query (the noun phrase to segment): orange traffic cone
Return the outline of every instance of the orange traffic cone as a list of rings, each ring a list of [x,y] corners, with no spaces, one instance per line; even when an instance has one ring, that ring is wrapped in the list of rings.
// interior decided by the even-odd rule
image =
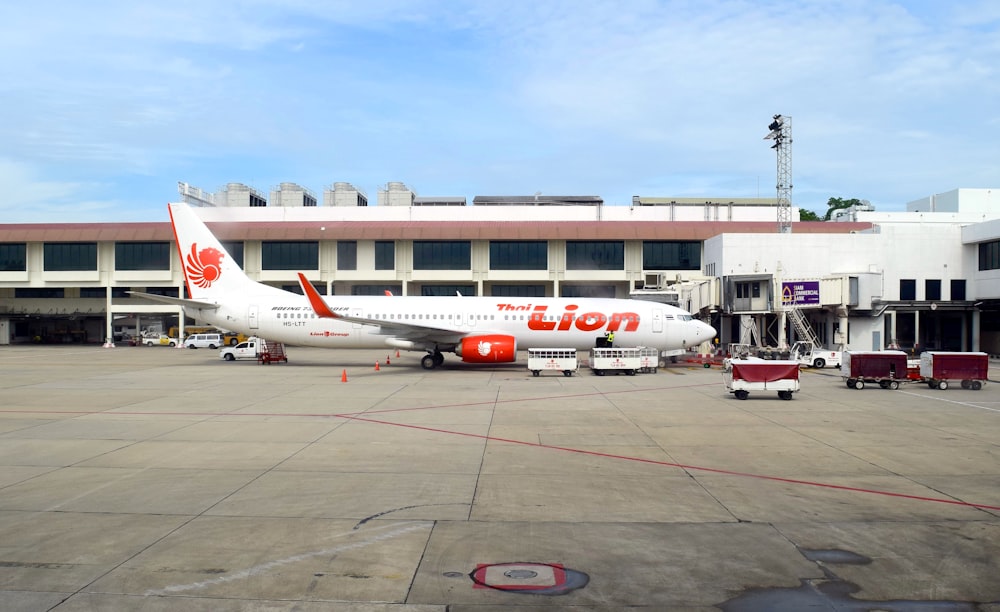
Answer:
[[[391,364],[390,357],[388,354],[387,357],[386,361],[387,365],[389,365]]]
[[[397,348],[396,355],[394,355],[398,358],[400,357],[400,353],[398,349]]]
[[[375,371],[380,371],[380,365],[378,361],[376,361],[375,364]]]
[[[342,371],[341,382],[347,382],[348,380],[347,376],[346,369],[345,369]]]

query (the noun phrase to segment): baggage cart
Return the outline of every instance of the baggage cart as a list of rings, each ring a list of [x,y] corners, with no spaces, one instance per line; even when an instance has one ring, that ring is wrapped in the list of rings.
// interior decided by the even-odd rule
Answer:
[[[898,389],[901,383],[910,382],[907,355],[904,351],[890,350],[882,351],[844,351],[841,369],[841,375],[845,382],[847,387],[860,390],[864,388],[866,384],[877,384],[884,389]]]
[[[529,348],[528,353],[528,362],[527,367],[533,376],[539,376],[542,371],[561,371],[565,377],[571,376],[578,368],[577,350],[573,348]]]
[[[725,359],[723,366],[723,379],[728,392],[733,393],[738,400],[746,400],[751,391],[776,391],[779,398],[783,400],[791,400],[794,392],[800,391],[799,376],[799,362],[794,360],[768,360],[753,357],[744,359]]]
[[[623,372],[627,375],[631,376],[641,369],[640,348],[614,348],[593,348],[590,366],[595,375],[603,376],[607,373],[614,373]]]
[[[643,347],[639,347],[640,363],[640,372],[647,373],[656,373],[658,368],[660,365],[660,352],[657,348]]]
[[[981,352],[959,352],[927,351],[920,354],[920,375],[930,388],[945,390],[949,387],[949,380],[960,380],[962,389],[980,390],[986,381],[988,374],[988,354]]]
[[[282,362],[287,363],[288,359],[284,347],[283,343],[264,340],[260,339],[259,345],[258,364],[268,364]]]

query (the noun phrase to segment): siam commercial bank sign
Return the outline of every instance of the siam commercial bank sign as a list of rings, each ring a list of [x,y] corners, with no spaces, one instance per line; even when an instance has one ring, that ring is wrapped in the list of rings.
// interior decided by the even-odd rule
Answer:
[[[782,282],[782,304],[788,306],[820,305],[819,292],[819,281],[800,281],[798,282]]]

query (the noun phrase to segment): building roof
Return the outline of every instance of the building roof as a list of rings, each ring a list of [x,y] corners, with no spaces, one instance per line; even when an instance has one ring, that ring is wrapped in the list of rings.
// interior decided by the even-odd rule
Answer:
[[[280,222],[250,222],[208,223],[209,228],[221,240],[556,240],[681,240],[702,241],[723,233],[777,233],[776,222],[686,221],[641,222],[637,221],[488,221],[474,222],[428,221],[318,222],[284,221]],[[0,224],[0,242],[80,242],[171,241],[174,237],[170,223],[54,223],[50,224]],[[871,229],[872,224],[863,222],[794,222],[791,232],[802,234],[843,234]]]

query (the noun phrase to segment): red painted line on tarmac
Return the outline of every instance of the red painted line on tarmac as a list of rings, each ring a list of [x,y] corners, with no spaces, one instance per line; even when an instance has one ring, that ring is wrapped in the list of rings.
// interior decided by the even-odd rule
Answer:
[[[487,400],[476,402],[469,402],[450,404],[442,404],[420,407],[398,408],[390,408],[366,411],[352,414],[380,414],[442,408],[461,408],[481,406],[495,406],[501,404],[507,404],[523,402],[535,402],[558,399],[581,398],[600,396],[601,397],[628,393],[649,392],[659,392],[681,388],[694,388],[704,386],[718,387],[715,382],[695,385],[686,385],[682,387],[655,387],[636,389],[627,389],[615,391],[598,391],[587,393],[570,394],[551,396],[544,396],[517,398],[498,400]]]
[[[469,407],[517,402],[538,401],[557,398],[578,397],[657,390],[657,388],[624,390],[615,392],[602,392],[534,398],[524,398],[421,407],[390,409],[358,413],[258,413],[236,412],[225,413],[213,412],[164,412],[120,411],[20,410],[0,409],[0,413],[33,414],[59,414],[121,416],[199,416],[208,418],[219,417],[278,417],[301,418],[335,418],[480,439],[538,448],[681,469],[828,489],[893,497],[925,502],[939,503],[985,510],[1000,510],[1000,506],[886,491],[744,472],[649,459],[498,437],[494,436],[368,418],[362,415],[370,414],[444,408]]]
[[[402,424],[356,416],[338,415],[351,420],[415,429],[432,432],[449,434],[532,447],[635,462],[671,467],[687,470],[758,479],[791,484],[909,499],[918,501],[940,503],[989,510],[1000,510],[1000,506],[989,505],[942,498],[938,498],[856,487],[743,472],[683,464],[600,452],[497,437],[493,436],[448,430],[418,425]]]

